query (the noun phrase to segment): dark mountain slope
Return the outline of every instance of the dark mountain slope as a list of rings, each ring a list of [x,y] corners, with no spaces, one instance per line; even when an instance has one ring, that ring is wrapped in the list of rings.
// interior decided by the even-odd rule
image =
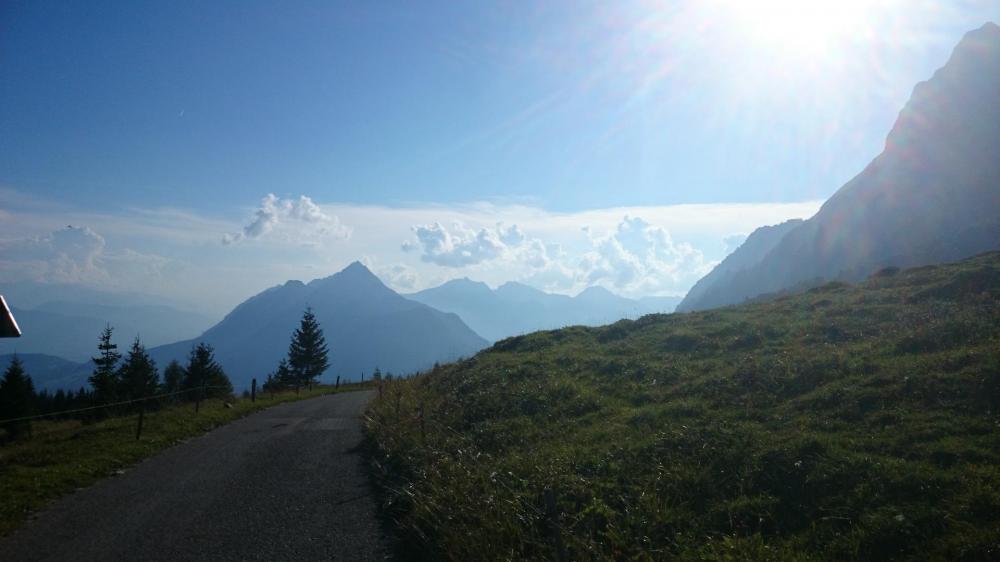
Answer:
[[[954,260],[1000,247],[1000,72],[1000,28],[992,23],[966,35],[947,62],[929,81],[919,84],[888,136],[885,149],[863,172],[840,189],[814,216],[784,236],[778,245],[757,265],[712,284],[703,294],[712,298],[693,298],[684,304],[686,311],[736,303],[762,294],[773,293],[817,279],[857,280],[884,266],[912,266]]]
[[[785,235],[799,227],[804,222],[800,219],[793,219],[777,225],[760,227],[753,232],[733,253],[728,256],[708,274],[696,283],[676,308],[679,313],[692,310],[692,304],[697,302],[698,308],[710,308],[724,304],[725,296],[719,294],[718,288],[730,286],[733,278],[742,272],[759,264],[781,241]]]
[[[151,353],[161,367],[171,359],[185,360],[193,344],[203,341],[215,347],[217,358],[237,388],[246,387],[255,376],[260,383],[287,352],[289,341],[306,307],[312,307],[324,331],[331,353],[331,367],[325,379],[338,375],[353,379],[376,368],[405,374],[436,363],[470,355],[488,344],[457,317],[404,298],[392,291],[360,263],[355,263],[339,273],[305,284],[298,281],[291,281],[258,294],[238,306],[218,324],[206,331],[201,337],[153,349]]]

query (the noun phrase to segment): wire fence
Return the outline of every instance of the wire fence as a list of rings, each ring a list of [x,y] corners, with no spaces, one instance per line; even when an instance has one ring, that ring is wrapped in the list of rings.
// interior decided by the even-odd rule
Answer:
[[[203,392],[207,390],[222,389],[226,389],[230,387],[220,385],[197,387],[173,392],[154,395],[127,400],[73,409],[8,419],[0,420],[0,427],[6,424],[55,417],[67,416],[84,412],[116,407],[165,398],[196,391]]]

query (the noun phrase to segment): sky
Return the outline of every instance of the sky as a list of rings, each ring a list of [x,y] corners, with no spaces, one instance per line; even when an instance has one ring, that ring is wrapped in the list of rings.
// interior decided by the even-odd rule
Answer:
[[[283,280],[325,277],[358,259],[400,292],[420,290],[460,276],[498,284],[511,280],[570,295],[595,283],[627,296],[682,294],[756,227],[808,216],[875,156],[915,84],[932,76],[965,32],[1000,18],[1000,0],[935,1],[625,0],[618,2],[293,2],[4,2],[0,7],[0,283],[65,283],[145,293],[220,315],[249,296]]]

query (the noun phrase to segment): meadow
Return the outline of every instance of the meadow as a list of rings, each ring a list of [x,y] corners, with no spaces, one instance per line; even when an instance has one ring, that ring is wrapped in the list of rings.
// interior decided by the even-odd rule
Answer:
[[[993,560],[1000,558],[1000,253],[990,253],[954,264],[905,270],[886,268],[860,284],[829,283],[797,294],[705,312],[650,316],[597,328],[572,327],[506,339],[474,357],[407,379],[384,383],[367,416],[372,465],[381,486],[384,512],[398,530],[399,552],[414,560],[807,560],[894,559]]]

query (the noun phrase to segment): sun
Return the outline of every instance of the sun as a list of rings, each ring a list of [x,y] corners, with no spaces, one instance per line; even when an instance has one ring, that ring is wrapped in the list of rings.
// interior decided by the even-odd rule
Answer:
[[[838,45],[864,34],[878,6],[887,3],[876,0],[724,0],[721,7],[732,22],[755,43],[780,49],[791,55],[811,55],[835,49]]]

